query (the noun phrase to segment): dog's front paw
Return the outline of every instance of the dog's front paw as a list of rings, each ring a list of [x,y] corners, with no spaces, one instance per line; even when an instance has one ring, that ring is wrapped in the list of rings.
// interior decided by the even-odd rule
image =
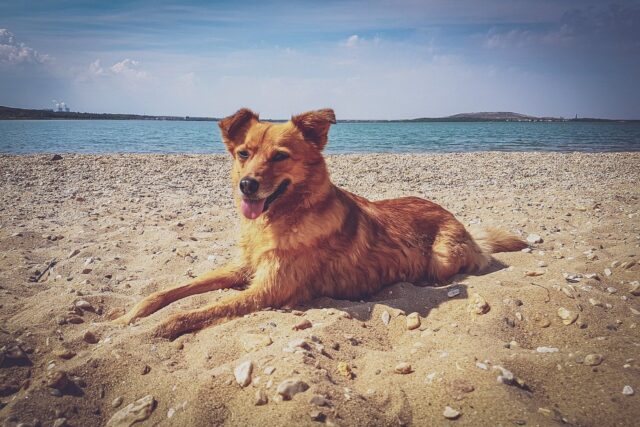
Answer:
[[[193,330],[193,325],[190,324],[189,319],[183,316],[179,315],[172,316],[166,321],[156,328],[154,336],[170,340],[174,340],[180,336],[184,334]]]

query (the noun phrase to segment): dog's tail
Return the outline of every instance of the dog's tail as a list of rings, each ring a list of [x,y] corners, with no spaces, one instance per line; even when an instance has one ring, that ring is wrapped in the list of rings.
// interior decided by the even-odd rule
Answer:
[[[488,254],[499,252],[509,252],[521,250],[529,246],[528,244],[513,234],[494,228],[485,228],[483,229],[471,230],[471,234],[474,240],[479,246],[483,253]]]

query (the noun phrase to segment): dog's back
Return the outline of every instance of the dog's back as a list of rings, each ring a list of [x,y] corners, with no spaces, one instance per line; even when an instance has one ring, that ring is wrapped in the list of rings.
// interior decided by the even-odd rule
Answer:
[[[459,272],[476,272],[486,267],[490,261],[490,253],[498,251],[509,251],[522,249],[526,244],[512,235],[491,230],[482,232],[476,241],[452,214],[435,203],[416,197],[409,197],[372,202],[336,187],[336,205],[331,212],[343,212],[343,227],[319,240],[317,246],[304,249],[309,251],[309,262],[316,265],[318,273],[312,285],[314,296],[323,295],[341,298],[359,298],[377,291],[386,285],[400,281],[414,282],[429,279],[437,282],[448,278]]]

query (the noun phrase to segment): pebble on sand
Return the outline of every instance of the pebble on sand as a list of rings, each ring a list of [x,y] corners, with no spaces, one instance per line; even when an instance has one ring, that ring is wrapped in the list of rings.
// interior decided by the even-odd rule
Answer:
[[[303,319],[295,325],[294,325],[292,329],[296,331],[307,329],[312,327],[312,325],[311,321],[307,319]]]
[[[478,293],[474,293],[468,307],[468,311],[472,313],[472,314],[481,315],[486,313],[490,310],[490,306],[484,298]]]
[[[94,310],[94,306],[93,308],[92,304],[85,300],[79,300],[75,302],[75,307],[79,308],[85,311],[92,311]]]
[[[256,406],[260,406],[264,405],[268,403],[268,398],[264,390],[261,389],[256,391],[254,403]]]
[[[627,385],[626,384],[623,388],[622,393],[623,394],[627,396],[631,396],[634,395],[634,390],[631,386]]]
[[[282,396],[283,400],[291,400],[294,395],[306,391],[310,386],[305,382],[299,379],[286,379],[278,385],[276,390],[279,395]]]
[[[86,331],[83,337],[84,341],[90,344],[95,344],[99,342],[99,338],[91,331]]]
[[[578,317],[578,313],[574,312],[571,311],[563,307],[559,308],[557,313],[560,318],[562,319],[562,323],[565,325],[570,325],[576,321]]]
[[[448,419],[457,419],[461,414],[460,412],[454,409],[449,406],[446,406],[443,412],[443,416]]]
[[[248,386],[251,382],[251,376],[253,368],[253,362],[249,360],[244,362],[237,366],[234,370],[234,375],[237,383],[242,387]]]
[[[399,374],[408,374],[412,372],[413,372],[411,364],[410,364],[406,362],[401,362],[395,366],[394,371],[395,372]]]
[[[122,396],[118,396],[113,400],[111,404],[113,408],[117,408],[122,405],[123,401],[123,397]]]
[[[390,321],[390,316],[389,312],[385,310],[382,314],[381,317],[381,319],[384,325],[388,325]]]
[[[147,395],[121,409],[112,416],[106,424],[106,427],[129,427],[138,422],[146,420],[154,410],[156,406],[156,401],[152,395]]]
[[[584,359],[584,364],[588,366],[597,366],[601,364],[603,360],[603,356],[599,354],[588,354]]]
[[[310,404],[318,406],[329,406],[327,399],[323,396],[318,394],[313,396],[312,396],[309,401]]]
[[[69,379],[66,371],[62,370],[52,370],[47,373],[46,378],[46,385],[51,388],[54,388],[60,390],[64,389],[69,383]]]
[[[343,361],[338,363],[337,368],[338,373],[343,376],[349,379],[352,379],[354,375],[351,369],[351,367],[345,362]]]
[[[406,326],[408,330],[413,330],[418,328],[421,324],[421,320],[419,315],[417,312],[413,312],[408,315],[406,319]]]
[[[543,240],[541,236],[537,234],[529,234],[526,239],[528,243],[532,244],[543,243]]]
[[[453,298],[459,295],[460,293],[460,289],[458,288],[453,288],[447,292],[448,299],[449,298]]]
[[[244,334],[241,338],[242,345],[245,351],[252,352],[257,350],[268,346],[272,344],[272,340],[270,336],[266,335],[256,334]]]

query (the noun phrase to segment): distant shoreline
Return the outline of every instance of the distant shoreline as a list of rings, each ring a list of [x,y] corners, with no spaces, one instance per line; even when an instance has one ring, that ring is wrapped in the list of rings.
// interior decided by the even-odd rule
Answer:
[[[216,122],[221,118],[209,117],[150,115],[106,113],[96,113],[27,109],[0,106],[0,120],[133,120],[156,121],[207,121]],[[483,112],[479,113],[463,113],[450,116],[433,118],[358,120],[338,120],[337,123],[402,123],[431,122],[613,122],[617,123],[634,122],[640,122],[640,119],[618,119],[584,118],[540,117],[530,116],[522,114],[509,112]],[[263,119],[264,121],[277,122],[284,122],[286,119]]]

